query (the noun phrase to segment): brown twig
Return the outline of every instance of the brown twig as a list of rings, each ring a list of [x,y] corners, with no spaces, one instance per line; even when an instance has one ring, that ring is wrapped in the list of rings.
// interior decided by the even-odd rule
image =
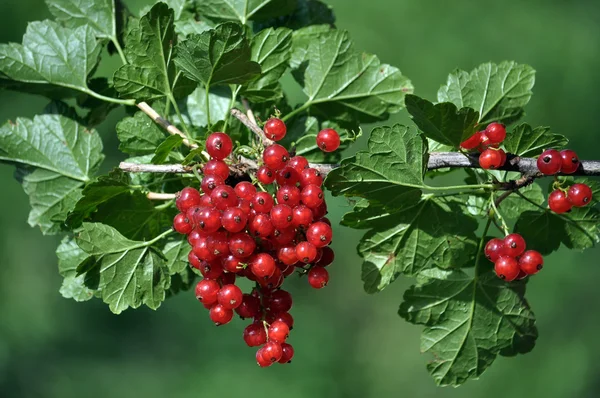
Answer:
[[[232,116],[236,118],[257,135],[262,142],[265,147],[271,145],[275,142],[267,138],[263,130],[245,114],[241,111],[235,108],[230,111]]]
[[[185,134],[175,126],[165,119],[158,114],[150,105],[145,102],[140,102],[137,106],[140,110],[146,114],[157,124],[163,128],[172,135],[180,135],[183,139],[183,144],[193,149],[198,148],[198,145],[189,141],[189,140]]]

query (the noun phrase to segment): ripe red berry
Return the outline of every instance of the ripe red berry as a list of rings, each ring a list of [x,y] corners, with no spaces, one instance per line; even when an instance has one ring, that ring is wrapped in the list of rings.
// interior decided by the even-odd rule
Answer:
[[[282,146],[278,144],[274,144],[269,146],[264,150],[263,155],[263,161],[267,167],[275,171],[279,170],[284,167],[289,159],[289,154],[287,150]]]
[[[323,222],[315,222],[308,227],[306,234],[307,241],[313,244],[315,247],[320,248],[326,246],[331,242],[332,236],[332,231],[331,226]]]
[[[211,260],[213,261],[202,261],[199,270],[205,279],[212,279],[216,280],[223,275],[223,269],[219,261]]]
[[[554,149],[548,149],[543,152],[537,159],[537,166],[540,172],[546,175],[552,175],[556,174],[561,171],[562,163],[562,158],[560,152]]]
[[[293,301],[290,293],[284,290],[279,289],[273,292],[269,298],[267,304],[268,309],[271,313],[276,314],[287,312],[292,308]]]
[[[202,179],[201,183],[201,187],[203,191],[206,195],[210,195],[214,189],[225,184],[224,179],[218,176],[214,175],[205,175]]]
[[[225,181],[229,176],[229,168],[225,162],[221,160],[212,159],[207,162],[202,169],[203,175],[214,175],[219,177]]]
[[[253,198],[251,202],[252,208],[260,213],[269,213],[274,205],[274,199],[269,193],[265,192],[258,192]]]
[[[292,243],[296,237],[296,232],[294,228],[288,228],[284,229],[275,229],[271,236],[271,238],[277,246],[283,246]]]
[[[322,248],[321,257],[315,264],[317,266],[325,267],[333,263],[335,256],[334,252],[332,248],[328,246],[326,246]]]
[[[285,204],[277,204],[271,209],[270,214],[270,218],[272,223],[275,228],[280,229],[284,229],[289,227],[292,225],[293,213],[292,208]]]
[[[233,284],[224,284],[218,292],[217,298],[219,303],[226,309],[234,309],[238,307],[242,304],[243,296],[241,289],[237,286]]]
[[[308,281],[311,286],[316,289],[320,289],[324,287],[328,284],[329,278],[329,273],[325,268],[317,266],[313,266],[308,273]]]
[[[270,184],[274,182],[276,177],[275,174],[269,167],[265,166],[261,166],[257,171],[257,178],[259,182],[266,185]]]
[[[241,271],[242,271],[243,267],[240,259],[231,254],[228,255],[223,257],[222,256],[221,262],[222,268],[229,273],[237,273]]]
[[[217,187],[212,191],[211,196],[212,201],[217,209],[222,210],[232,207],[236,207],[238,202],[238,198],[233,188],[227,185],[222,185]]]
[[[284,343],[287,339],[289,334],[289,328],[287,324],[280,321],[276,321],[272,323],[268,329],[268,340],[273,341],[280,343]]]
[[[577,155],[574,151],[568,149],[560,151],[561,159],[561,172],[567,174],[571,174],[575,172],[579,167],[580,163],[579,159]]]
[[[480,154],[479,160],[480,166],[484,169],[496,169],[502,166],[504,157],[499,148],[498,150],[492,149],[486,149]]]
[[[522,236],[516,233],[508,234],[504,239],[504,246],[503,255],[511,257],[516,257],[521,255],[525,251],[526,247],[526,243]]]
[[[301,156],[294,156],[289,160],[288,165],[289,166],[293,168],[300,174],[304,169],[309,167],[309,163],[307,159],[305,157]]]
[[[267,334],[263,325],[262,322],[257,322],[249,325],[244,329],[243,338],[247,345],[251,347],[259,346],[265,344],[267,341]]]
[[[278,190],[276,194],[277,202],[281,204],[285,204],[293,208],[299,204],[301,199],[300,190],[296,186],[288,185],[284,185]]]
[[[231,253],[235,256],[239,258],[245,258],[250,256],[254,251],[256,247],[256,243],[252,237],[245,233],[239,233],[234,234],[230,237],[229,242],[229,248]]]
[[[550,194],[548,198],[548,202],[550,210],[557,214],[561,214],[570,211],[573,206],[569,200],[566,193],[560,189],[556,189]]]
[[[501,256],[495,263],[494,269],[498,277],[507,281],[512,281],[516,279],[520,271],[520,269],[517,261],[515,258],[507,256]]]
[[[294,351],[293,346],[287,343],[283,343],[281,344],[282,348],[282,356],[278,362],[283,364],[288,363],[290,363],[294,355]]]
[[[192,249],[195,255],[200,259],[206,261],[212,261],[216,259],[216,255],[213,252],[209,246],[207,237],[205,235],[195,243]]]
[[[538,252],[534,250],[528,250],[521,256],[518,262],[520,269],[528,275],[535,275],[538,271],[542,269],[544,261],[542,255]]]
[[[320,220],[328,213],[327,209],[327,205],[325,201],[323,201],[319,206],[313,209],[310,209],[313,211],[314,219],[316,220]]]
[[[253,218],[249,224],[249,231],[252,236],[256,237],[265,238],[272,234],[274,230],[274,227],[269,216],[265,214],[258,214]]]
[[[262,356],[272,363],[279,361],[281,358],[283,353],[282,348],[280,344],[274,341],[268,341],[264,346]]]
[[[299,205],[294,208],[293,211],[292,225],[297,228],[307,229],[313,220],[313,211],[304,205]]]
[[[294,246],[289,245],[287,246],[283,246],[278,249],[277,257],[279,261],[286,265],[295,265],[298,261],[298,257],[297,259],[295,248]]]
[[[268,138],[275,141],[279,141],[285,137],[287,129],[285,123],[281,119],[277,118],[271,118],[267,120],[264,126],[264,132],[267,137]]]
[[[205,233],[209,234],[217,231],[221,226],[221,212],[214,208],[202,208],[194,214],[194,224],[196,228]]]
[[[202,265],[202,260],[199,259],[193,252],[193,250],[190,250],[189,254],[188,252],[188,261],[193,268],[200,269]]]
[[[210,156],[217,160],[221,160],[225,158],[230,155],[233,147],[233,143],[231,139],[227,134],[220,132],[216,132],[209,135],[206,142],[206,149]]]
[[[275,289],[279,287],[283,284],[283,279],[284,281],[283,275],[280,269],[276,266],[274,271],[272,275],[268,277],[264,278],[258,278],[258,283],[264,288],[270,290]]]
[[[221,219],[222,224],[223,228],[230,232],[236,233],[242,231],[246,226],[247,220],[247,216],[241,208],[237,207],[230,207],[223,212]]]
[[[256,194],[257,190],[255,186],[251,183],[246,181],[242,181],[238,183],[237,183],[234,189],[237,196],[240,198],[244,199],[249,200]]]
[[[310,242],[305,241],[297,244],[295,249],[297,257],[301,262],[306,263],[310,263],[314,261],[317,255],[317,248]]]
[[[250,268],[253,274],[258,278],[267,278],[271,276],[275,272],[276,266],[275,259],[274,261],[273,257],[266,253],[259,253],[255,256],[254,256],[250,263]]]
[[[293,168],[289,166],[285,166],[276,173],[276,180],[279,186],[288,185],[295,186],[300,179],[300,174]]]
[[[243,318],[252,318],[259,314],[261,308],[260,303],[260,299],[250,294],[243,294],[242,302],[235,310],[238,315]]]
[[[193,230],[193,226],[192,224],[185,214],[181,213],[180,213],[175,216],[173,223],[173,227],[178,233],[183,234],[188,234]],[[291,208],[290,211],[291,213]]]
[[[233,310],[225,308],[222,304],[214,304],[210,309],[209,315],[211,319],[217,326],[224,325],[228,323],[232,320],[233,316]]]
[[[212,254],[218,257],[229,255],[228,238],[227,233],[223,231],[219,231],[212,234],[208,235],[206,239],[208,247]]]
[[[176,202],[176,206],[180,211],[182,213],[186,213],[190,207],[199,205],[201,198],[200,193],[195,189],[191,187],[186,187],[180,191],[177,195]]]
[[[460,144],[461,147],[468,150],[471,150],[476,148],[481,144],[482,132],[476,132]]]
[[[309,184],[302,189],[301,194],[301,200],[303,204],[312,209],[320,206],[324,199],[323,191],[317,185]]]
[[[320,172],[316,169],[312,168],[306,168],[301,172],[300,177],[300,186],[303,187],[312,184],[320,187],[323,182],[323,177]]]
[[[504,241],[497,238],[493,238],[486,244],[484,252],[486,256],[491,262],[495,262],[499,257],[503,255],[504,251]]]
[[[568,199],[574,207],[580,207],[588,205],[592,199],[592,190],[587,184],[577,183],[572,185],[569,189],[567,196]]]
[[[317,135],[316,139],[317,145],[322,151],[327,152],[332,152],[338,149],[341,143],[339,134],[333,129],[328,128],[320,131]]]
[[[269,322],[280,321],[281,321],[287,324],[290,330],[293,330],[294,320],[292,316],[289,312],[283,312],[269,318]]]
[[[273,363],[270,358],[267,358],[267,357],[263,355],[265,350],[263,346],[262,348],[258,349],[256,353],[256,357],[257,363],[260,367],[268,367],[272,365]]]
[[[219,283],[212,279],[203,279],[196,284],[195,292],[196,298],[204,304],[211,305],[217,302],[217,296],[220,289]]]
[[[499,123],[491,123],[486,127],[485,133],[488,139],[489,144],[498,144],[504,141],[506,137],[506,130],[504,125]]]
[[[249,218],[252,210],[250,201],[245,199],[239,198],[238,200],[237,207],[241,209],[248,217]]]

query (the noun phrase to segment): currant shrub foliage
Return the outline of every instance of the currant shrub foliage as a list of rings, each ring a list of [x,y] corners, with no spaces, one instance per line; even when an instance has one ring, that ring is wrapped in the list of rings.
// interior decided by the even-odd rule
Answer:
[[[343,216],[342,225],[366,231],[358,246],[365,289],[369,294],[382,290],[401,275],[415,278],[416,284],[407,290],[398,313],[407,321],[424,326],[420,349],[433,355],[428,370],[439,385],[458,385],[481,374],[499,355],[510,356],[531,351],[537,337],[534,316],[525,298],[525,281],[506,283],[493,275],[491,265],[481,258],[483,239],[488,238],[488,227],[481,237],[480,224],[487,219],[490,203],[502,193],[477,187],[493,176],[502,182],[516,177],[513,173],[469,170],[462,188],[440,185],[446,170],[426,171],[430,151],[452,151],[481,124],[498,121],[512,126],[504,148],[519,156],[536,156],[543,148],[565,146],[567,139],[547,128],[518,123],[531,96],[535,73],[531,67],[513,62],[486,63],[469,72],[457,70],[450,74],[435,103],[413,95],[411,82],[400,70],[355,47],[347,31],[337,29],[331,9],[318,0],[172,0],[149,5],[137,16],[114,0],[45,0],[55,19],[30,23],[21,43],[0,44],[0,86],[6,89],[46,96],[50,104],[32,119],[17,118],[0,127],[0,160],[16,165],[16,176],[30,199],[29,225],[39,227],[43,234],[65,236],[57,249],[59,272],[65,278],[60,293],[81,302],[97,296],[115,313],[145,305],[156,310],[165,298],[191,286],[196,276],[187,263],[187,242],[171,233],[174,202],[155,203],[146,197],[148,191],[172,193],[199,182],[192,174],[126,173],[117,169],[100,176],[104,158],[102,142],[95,128],[115,107],[124,106],[128,115],[115,126],[120,148],[130,162],[142,164],[195,164],[202,161],[201,152],[208,132],[225,130],[238,144],[236,153],[255,158],[257,144],[249,131],[228,110],[248,103],[261,121],[279,109],[289,128],[284,144],[295,144],[296,152],[314,162],[342,163],[327,176],[326,186],[333,194],[357,198],[353,211]],[[542,189],[536,183],[507,199],[499,209],[534,248],[545,255],[561,247],[585,249],[598,242],[598,210],[591,206],[558,216],[545,209]],[[371,132],[366,150],[342,161],[338,152],[326,154],[317,149],[314,136],[325,126],[342,130],[342,149],[351,145],[360,133],[360,124],[383,121],[406,106],[415,126],[378,126]],[[179,128],[200,148],[189,150],[181,136],[170,136],[133,105],[145,101]],[[290,75],[306,94],[300,104],[290,104],[279,81]],[[122,63],[107,76],[99,73],[115,63],[105,63],[111,56]],[[539,229],[540,222],[553,228]],[[589,181],[596,193],[600,187]]]

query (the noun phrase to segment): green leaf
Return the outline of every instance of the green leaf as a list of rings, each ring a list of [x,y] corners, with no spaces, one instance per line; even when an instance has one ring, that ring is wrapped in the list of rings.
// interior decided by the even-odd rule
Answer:
[[[241,84],[246,82],[260,74],[260,66],[255,62],[251,61],[251,50],[243,27],[237,23],[229,22],[217,26],[215,29],[198,34],[192,34],[175,48],[177,53],[174,61],[187,77],[206,86],[225,84]]]
[[[271,28],[262,31],[252,38],[251,43],[251,60],[258,63],[261,68],[261,75],[256,79],[251,81],[242,88],[241,94],[249,100],[253,102],[259,102],[272,101],[282,97],[283,93],[279,81],[286,70],[291,56],[292,32],[290,29],[284,28],[275,29]]]
[[[515,127],[512,131],[508,133],[504,145],[507,151],[514,154],[525,157],[532,156],[536,156],[542,153],[545,149],[552,148],[558,148],[563,147],[568,144],[568,139],[564,136],[559,134],[551,133],[549,127],[540,127],[532,128],[529,124],[523,123]]]
[[[208,127],[208,122],[206,108],[206,94],[205,89],[199,87],[194,91],[185,99],[185,103],[181,104],[180,107],[184,122],[188,125],[192,125],[196,127]],[[211,88],[208,99],[209,103],[211,117],[212,121],[217,120],[224,120],[228,116],[231,104],[231,91],[228,87],[220,86]],[[179,122],[179,117],[175,114],[170,118],[176,122]]]
[[[545,256],[558,249],[561,243],[570,249],[584,250],[593,246],[600,241],[600,213],[596,208],[590,207],[583,208],[573,208],[569,213],[561,214],[556,214],[548,210],[527,211],[521,214],[514,227],[515,231],[521,234],[527,242],[528,247],[534,248]]]
[[[99,223],[84,223],[82,229],[76,237],[77,244],[87,254],[95,257],[95,262],[85,273],[97,273],[99,278],[98,287],[101,291],[103,301],[108,304],[111,311],[117,314],[128,308],[137,308],[144,304],[153,309],[157,309],[163,301],[170,282],[169,271],[161,254],[150,246],[148,242],[133,241],[126,238],[113,228]]]
[[[116,40],[117,29],[115,15],[116,15],[115,0],[97,0],[93,2],[86,0],[45,0],[50,12],[55,16],[56,20],[70,28],[76,28],[87,24],[94,32],[97,37]]]
[[[220,20],[234,20],[245,24],[250,20],[263,19],[272,17],[276,17],[289,14],[295,9],[296,4],[296,0],[202,0],[199,10],[203,15],[211,19]]]
[[[421,351],[431,353],[434,358],[426,367],[438,385],[458,386],[470,379],[476,379],[491,365],[501,351],[509,348],[515,352],[528,352],[533,348],[538,334],[533,313],[524,297],[525,290],[524,282],[506,283],[501,280],[492,272],[481,273],[474,278],[461,271],[429,273],[429,278],[406,291],[398,314],[411,323],[425,325],[421,338]]]
[[[120,142],[119,151],[134,155],[142,155],[153,154],[156,148],[164,140],[165,135],[159,127],[143,112],[138,112],[132,117],[127,117],[121,120],[116,126],[116,131]]]
[[[188,255],[191,249],[187,240],[184,236],[184,238],[177,240],[167,242],[164,247],[163,252],[167,260],[166,264],[171,275],[184,272],[186,269],[190,268],[188,260]]]
[[[407,95],[405,99],[406,108],[418,128],[423,132],[425,136],[445,145],[456,147],[463,141],[474,133],[478,118],[477,112],[470,108],[461,108],[459,111],[454,104],[449,102],[434,104],[426,100],[414,95]]]
[[[539,184],[535,183],[523,188],[519,189],[519,192],[529,200],[527,200],[516,194],[513,194],[507,197],[501,204],[499,208],[500,213],[505,217],[516,219],[524,212],[538,210],[540,206],[544,203],[545,197]],[[496,193],[496,197],[499,197],[502,193]],[[537,204],[538,206],[534,205],[533,203]]]
[[[360,151],[356,155],[341,162],[341,166],[329,173],[324,183],[334,196],[342,195],[363,197],[372,202],[397,206],[397,199],[405,194],[407,190],[424,187],[423,177],[426,164],[427,151],[426,140],[414,129],[397,124],[392,127],[385,126],[376,128],[372,131],[368,144],[368,151]]]
[[[87,85],[88,77],[98,63],[101,46],[96,39],[93,29],[87,24],[74,29],[61,27],[54,21],[29,22],[22,45],[17,43],[0,44],[0,87],[43,95],[53,98],[59,98],[73,96],[79,92],[88,93],[92,92]]]
[[[530,66],[523,64],[518,64],[512,61],[506,61],[499,64],[487,63],[481,65],[469,73],[459,70],[454,71],[448,78],[447,84],[441,87],[438,93],[438,102],[452,102],[459,108],[467,107],[475,109],[479,114],[479,120],[481,124],[486,124],[491,122],[498,121],[508,124],[520,118],[523,114],[523,108],[530,100],[535,79],[535,71]]]
[[[161,164],[165,162],[170,155],[171,151],[180,146],[183,142],[183,138],[178,135],[171,135],[164,140],[156,149],[155,154],[151,162],[154,164]]]
[[[318,0],[298,0],[296,8],[293,13],[288,15],[267,21],[258,25],[264,27],[287,27],[295,30],[312,25],[320,25],[324,24],[333,25],[335,22],[335,18],[331,6],[328,5]]]
[[[172,49],[176,42],[176,36],[174,30],[174,12],[165,3],[156,3],[149,12],[140,19],[137,26],[130,30],[125,39],[125,54],[130,64],[121,66],[114,74],[114,86],[122,97],[145,101],[160,99],[166,97],[181,97],[189,94],[197,86],[182,76],[177,81],[177,85],[173,86],[175,81],[176,74],[175,65],[170,61]]]
[[[303,78],[299,82],[304,85],[304,91],[308,98],[303,107],[315,107],[319,112],[329,115],[328,119],[339,119],[349,122],[383,120],[391,113],[397,112],[402,108],[405,94],[412,92],[413,88],[409,80],[396,68],[386,64],[381,64],[377,56],[357,51],[350,40],[346,31],[330,30],[311,37],[305,58],[308,63]],[[294,47],[303,44],[301,40],[294,40]]]
[[[73,238],[65,237],[57,248],[56,253],[58,260],[58,266],[60,275],[64,277],[60,292],[63,297],[67,298],[71,298],[78,302],[90,300],[94,295],[94,291],[85,285],[85,275],[77,275],[77,271],[78,265],[90,258],[84,251],[80,249]]]
[[[477,245],[475,234],[478,224],[475,219],[467,215],[461,209],[457,200],[446,198],[439,199],[431,196],[419,200],[418,190],[413,190],[396,199],[396,207],[391,210],[375,205],[359,202],[352,213],[345,214],[342,223],[353,228],[370,228],[362,238],[358,246],[358,253],[363,259],[362,274],[365,290],[369,293],[381,291],[401,274],[414,275],[426,269],[434,267],[445,268],[454,268],[474,263]]]

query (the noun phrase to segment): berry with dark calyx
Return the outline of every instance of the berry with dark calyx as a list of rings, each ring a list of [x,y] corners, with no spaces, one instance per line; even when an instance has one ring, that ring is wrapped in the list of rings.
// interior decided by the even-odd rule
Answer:
[[[188,234],[193,231],[193,226],[192,224],[185,214],[181,213],[180,213],[175,216],[173,223],[173,226],[174,230],[181,234]],[[290,211],[291,213],[291,208]]]
[[[251,183],[246,181],[242,181],[237,184],[236,185],[234,189],[237,196],[242,199],[251,200],[254,195],[256,194],[257,190],[255,186]]]
[[[334,252],[332,248],[328,246],[326,246],[322,248],[321,258],[314,264],[317,266],[325,267],[333,263],[335,256]]]
[[[251,202],[252,208],[259,213],[269,213],[274,205],[274,199],[269,193],[265,192],[258,192],[253,198]]]
[[[316,289],[320,289],[324,287],[328,284],[329,279],[329,275],[328,271],[324,268],[319,266],[313,266],[308,273],[308,281],[311,286]]]
[[[231,139],[227,134],[220,132],[216,132],[209,135],[206,141],[206,150],[212,158],[219,160],[223,159],[230,155],[233,147],[233,143]]]
[[[233,284],[224,284],[218,292],[217,298],[219,303],[226,309],[234,309],[238,307],[242,304],[243,296],[241,289],[237,286]]]
[[[277,202],[281,204],[285,204],[293,208],[299,204],[301,199],[300,190],[296,186],[290,185],[285,185],[280,187],[276,194]]]
[[[266,166],[261,166],[257,171],[256,175],[259,182],[266,185],[273,183],[276,179],[275,172],[268,167]]]
[[[210,309],[209,313],[210,319],[214,322],[216,326],[224,325],[228,323],[232,320],[233,316],[233,310],[225,308],[222,304],[214,304]]]
[[[186,187],[180,191],[177,195],[176,200],[176,206],[178,210],[182,213],[186,213],[190,207],[199,205],[201,199],[201,195],[197,189],[190,187]]]
[[[274,227],[269,216],[266,214],[258,214],[254,217],[253,217],[249,224],[249,231],[252,236],[256,237],[265,238],[272,234],[275,228]]]
[[[223,269],[229,273],[237,273],[241,271],[243,269],[242,262],[240,259],[231,254],[228,255],[221,258],[221,264]]]
[[[288,326],[289,330],[293,330],[294,320],[292,316],[289,312],[283,312],[271,317],[269,321],[269,322],[280,321],[286,323]]]
[[[288,166],[292,167],[293,168],[300,174],[301,174],[303,170],[309,167],[309,163],[307,159],[305,157],[301,156],[293,156],[288,162]]]
[[[295,249],[298,260],[304,263],[310,263],[314,261],[317,255],[317,248],[310,242],[305,241],[297,244]]]
[[[221,160],[212,159],[207,162],[202,169],[202,173],[205,175],[214,175],[219,177],[225,181],[229,176],[229,168],[225,162]]]
[[[272,366],[273,362],[268,358],[264,356],[264,347],[257,350],[256,355],[257,364],[261,367],[267,367]]]
[[[263,161],[266,166],[275,171],[277,171],[284,167],[288,161],[290,157],[288,151],[282,146],[278,144],[274,144],[269,146],[264,150],[263,155]]]
[[[494,238],[487,242],[486,246],[484,251],[486,258],[492,262],[495,262],[499,257],[503,255],[504,251],[504,242],[502,239]]]
[[[275,289],[280,287],[283,283],[284,279],[283,275],[280,269],[276,266],[274,271],[272,275],[268,277],[264,278],[258,278],[257,282],[258,282],[260,286],[269,290]]]
[[[519,258],[518,262],[520,269],[528,275],[534,275],[542,269],[544,261],[542,255],[538,252],[534,250],[528,250]]]
[[[201,185],[203,191],[206,195],[210,195],[214,189],[225,184],[224,179],[218,176],[212,175],[206,175],[202,178]]]
[[[560,152],[554,149],[548,149],[543,152],[537,159],[537,166],[540,172],[546,175],[553,175],[558,173],[561,171],[562,163],[562,158]]]
[[[275,228],[280,229],[284,229],[289,227],[292,225],[293,213],[292,208],[285,204],[277,204],[271,209],[270,214],[270,218],[272,223]]]
[[[571,174],[576,172],[580,165],[579,159],[577,155],[574,151],[568,149],[560,151],[561,159],[561,172],[565,174]]]
[[[298,261],[298,259],[296,255],[295,247],[291,245],[287,245],[289,246],[281,246],[278,250],[277,257],[279,261],[286,265],[295,265]]]
[[[571,203],[566,193],[560,189],[556,189],[549,195],[548,199],[548,203],[550,210],[557,214],[560,214],[571,211],[573,205]]]
[[[503,254],[504,256],[515,257],[519,256],[525,251],[526,247],[526,243],[522,236],[516,233],[508,234],[504,239],[504,245]]]
[[[219,262],[212,260],[214,261],[202,261],[199,270],[205,279],[211,279],[215,280],[219,278],[223,274],[224,270]]]
[[[196,284],[195,292],[196,298],[204,304],[211,305],[217,302],[218,297],[218,293],[220,289],[219,283],[214,280],[210,279],[203,279]]]
[[[285,123],[281,119],[277,118],[271,118],[266,121],[264,128],[264,132],[267,138],[271,140],[278,141],[284,138],[286,134],[287,129]]]
[[[211,196],[212,201],[217,209],[224,210],[228,208],[237,206],[238,198],[233,188],[227,185],[222,185],[217,187],[212,191]]]
[[[479,162],[480,166],[484,169],[496,169],[502,166],[504,157],[502,153],[499,152],[502,150],[489,149],[484,150],[479,157]]]
[[[315,222],[308,227],[306,234],[307,241],[311,243],[318,248],[326,246],[331,242],[332,236],[332,231],[331,227],[327,224],[323,222]]]
[[[285,166],[276,173],[276,180],[279,186],[288,185],[295,186],[300,179],[300,174],[293,168],[289,166]]]
[[[293,301],[290,293],[284,290],[279,289],[273,292],[269,298],[267,304],[267,306],[270,312],[276,314],[287,312],[292,308]]]
[[[212,234],[208,235],[206,240],[209,249],[214,255],[218,257],[229,255],[228,238],[227,233],[223,231],[219,231]]]
[[[460,144],[460,147],[469,150],[475,149],[481,144],[482,132],[476,132]]]
[[[215,260],[217,256],[213,252],[209,246],[207,237],[205,236],[199,240],[195,243],[192,249],[195,255],[200,259],[209,262]]]
[[[512,257],[506,256],[502,256],[496,260],[494,267],[497,276],[506,281],[512,281],[516,279],[519,274],[520,270],[519,265],[516,259]]]
[[[495,122],[488,125],[485,131],[485,133],[488,139],[489,144],[498,144],[504,141],[506,137],[506,129],[504,125],[500,123]]]
[[[244,329],[243,336],[244,340],[249,347],[261,346],[267,342],[267,334],[263,325],[262,322],[257,322],[249,325]]]
[[[575,207],[582,207],[587,205],[591,202],[592,198],[592,190],[588,185],[580,183],[576,183],[571,186],[568,191],[567,197],[571,203]]]
[[[283,322],[279,321],[275,321],[269,326],[267,334],[269,341],[274,341],[280,343],[284,343],[287,339],[289,335],[289,328],[287,324]]]
[[[209,234],[217,231],[221,226],[221,212],[214,208],[203,208],[194,215],[194,224],[197,229],[202,232]]]
[[[275,272],[276,266],[275,259],[274,261],[273,257],[266,253],[259,253],[251,259],[250,264],[250,268],[253,274],[258,278],[267,278],[271,276]]]
[[[323,177],[320,172],[316,169],[312,168],[306,168],[301,172],[299,181],[301,188],[311,184],[317,186],[321,186],[323,182]]]
[[[249,294],[243,294],[242,303],[234,310],[238,315],[243,318],[252,318],[258,315],[261,309],[260,303],[260,299]]]
[[[281,358],[283,353],[282,348],[280,344],[274,341],[268,341],[264,346],[262,356],[269,361],[273,362],[271,363],[278,362]]]
[[[293,358],[294,354],[294,351],[293,346],[287,343],[283,343],[281,344],[282,348],[282,356],[278,362],[282,364],[289,363],[290,363]]]
[[[316,139],[317,145],[322,151],[327,152],[332,152],[338,149],[341,142],[339,134],[333,129],[328,128],[320,131],[317,135]]]
[[[295,240],[296,236],[296,231],[292,228],[288,228],[284,229],[275,229],[271,236],[271,239],[276,245],[281,246],[286,245],[291,243]]]
[[[252,255],[256,247],[256,243],[252,237],[245,233],[240,232],[235,234],[230,237],[229,242],[229,248],[231,253],[236,257],[240,258],[244,258],[248,257]]]
[[[324,199],[324,195],[323,192],[319,186],[313,184],[309,184],[302,189],[301,194],[301,200],[303,204],[310,208],[316,208],[322,204]]]
[[[241,208],[237,207],[230,207],[224,211],[221,217],[221,220],[223,228],[230,232],[236,233],[242,231],[246,226],[247,220],[247,216]]]

